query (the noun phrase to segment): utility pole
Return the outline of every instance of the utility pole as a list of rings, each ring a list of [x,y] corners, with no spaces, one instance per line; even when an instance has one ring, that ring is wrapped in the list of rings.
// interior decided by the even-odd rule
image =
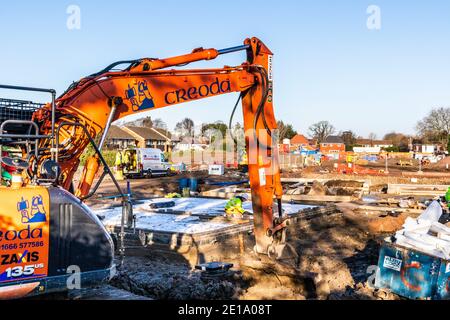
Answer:
[[[388,174],[389,174],[388,161],[389,154],[387,153],[386,152],[385,163],[385,173]]]

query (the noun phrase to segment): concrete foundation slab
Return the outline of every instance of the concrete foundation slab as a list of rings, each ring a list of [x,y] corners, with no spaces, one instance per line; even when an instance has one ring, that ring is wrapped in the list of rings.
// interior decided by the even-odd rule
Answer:
[[[201,252],[206,252],[207,248],[213,246],[220,252],[244,247],[243,242],[247,242],[246,248],[250,248],[255,244],[247,243],[252,241],[253,237],[248,235],[253,231],[253,223],[252,219],[242,220],[229,220],[223,217],[223,208],[227,200],[195,198],[181,199],[156,199],[142,201],[133,208],[136,216],[136,228],[126,229],[125,244],[128,254],[139,255],[149,249],[162,251],[183,253],[190,260],[197,261]],[[284,204],[284,209],[294,224],[322,215],[332,214],[336,212],[336,206],[325,207],[288,204]],[[97,210],[96,214],[104,217],[103,222],[109,231],[117,236],[120,232],[121,214],[121,207]],[[175,207],[155,210],[150,209],[150,204],[164,201],[175,201]],[[251,211],[251,202],[245,205],[247,210]]]
[[[163,232],[192,235],[218,231],[248,224],[252,225],[251,221],[229,221],[224,218],[224,210],[227,200],[219,199],[189,198],[182,198],[180,199],[156,199],[141,201],[142,202],[134,207],[134,213],[136,217],[136,229],[151,231]],[[107,227],[118,227],[121,223],[122,207],[94,211],[97,215],[104,217],[103,222]],[[315,208],[316,206],[284,204],[285,214],[294,215],[303,210]],[[175,202],[175,206],[170,208],[158,209],[150,209],[152,203],[171,201]],[[252,213],[252,204],[249,202],[243,204],[245,210]]]

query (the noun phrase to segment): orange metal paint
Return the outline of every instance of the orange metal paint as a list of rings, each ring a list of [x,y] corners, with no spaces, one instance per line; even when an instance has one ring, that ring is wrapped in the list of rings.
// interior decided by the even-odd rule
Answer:
[[[282,197],[282,189],[279,169],[277,149],[277,143],[273,145],[271,137],[268,134],[263,122],[262,116],[258,120],[256,128],[256,135],[261,143],[265,144],[273,150],[262,150],[261,145],[258,145],[255,135],[250,133],[246,138],[247,142],[247,151],[249,159],[258,159],[258,161],[249,161],[249,176],[251,185],[255,227],[256,247],[257,252],[262,253],[267,253],[268,247],[273,242],[272,238],[267,236],[267,231],[273,228],[273,204],[274,194],[278,197]],[[244,123],[244,127],[247,133],[252,131],[257,110],[263,92],[261,85],[258,85],[250,90],[243,99]],[[253,55],[249,59],[250,64],[263,66],[267,71],[269,68],[269,57],[274,54],[261,42],[257,38],[245,40],[245,44],[251,45]],[[267,124],[272,131],[277,128],[277,124],[274,115],[272,99],[268,99],[264,105]],[[265,174],[265,184],[261,180]],[[258,77],[259,84],[264,80]]]
[[[107,101],[119,97],[124,101],[118,108],[114,120],[133,114],[234,92],[243,92],[243,102],[244,126],[246,130],[253,128],[258,106],[263,96],[262,85],[264,78],[259,71],[261,67],[266,71],[268,80],[267,84],[269,92],[264,107],[265,120],[270,132],[277,128],[273,107],[273,91],[271,67],[272,52],[257,38],[245,39],[244,44],[251,46],[247,51],[247,61],[240,66],[215,69],[171,70],[166,68],[187,64],[195,61],[215,59],[218,55],[218,51],[214,49],[196,49],[190,54],[164,59],[142,59],[137,65],[133,65],[129,70],[117,72],[109,71],[99,75],[80,80],[76,87],[72,88],[57,100],[57,127],[63,122],[75,122],[84,124],[93,137],[102,134],[111,110]],[[272,139],[266,129],[261,116],[256,125],[258,139],[253,135],[246,136],[248,159],[256,159],[262,156],[263,162],[249,165],[249,175],[252,191],[257,243],[257,250],[265,254],[273,239],[265,235],[267,231],[273,227],[273,204],[274,196],[281,200],[282,194],[277,143],[272,144]],[[88,144],[88,139],[79,128],[63,127],[60,133],[60,152],[62,175],[61,183],[64,188],[69,189],[83,153]],[[88,194],[99,166],[98,159],[90,159],[76,194],[80,197]],[[43,133],[50,133],[50,105],[34,114],[34,119],[40,123]],[[44,149],[50,146],[50,141],[42,141],[40,146]],[[265,151],[262,145],[268,145],[269,151]],[[258,146],[257,140],[263,144]]]
[[[80,183],[76,191],[75,196],[80,197],[82,197],[88,194],[89,194],[92,184],[99,169],[100,163],[99,165],[99,160],[97,155],[94,156],[89,158],[81,176]]]
[[[4,287],[0,288],[0,300],[6,300],[19,299],[25,297],[38,287],[40,284],[40,282],[33,282],[35,283],[30,283],[11,286]]]
[[[2,276],[1,284],[16,283],[23,281],[37,280],[47,277],[49,268],[50,224],[50,197],[47,187],[29,186],[17,189],[2,186],[0,189],[2,196],[2,209],[4,210],[0,219],[0,241],[2,245],[2,254],[11,257],[17,257],[0,265],[0,273]],[[32,291],[38,285],[30,284],[31,285],[18,286],[14,289],[0,287],[0,297],[13,298],[19,297]]]
[[[134,71],[145,71],[146,68],[150,68],[147,70],[156,70],[185,64],[203,60],[210,60],[215,59],[218,55],[218,51],[215,49],[206,49],[200,48],[194,50],[191,54],[183,55],[175,57],[164,59],[146,59],[137,67],[131,70]]]

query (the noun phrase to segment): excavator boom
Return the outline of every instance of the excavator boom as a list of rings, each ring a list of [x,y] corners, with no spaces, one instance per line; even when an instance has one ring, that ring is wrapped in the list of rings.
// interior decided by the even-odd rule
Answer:
[[[77,240],[84,238],[77,233],[90,232],[89,237],[101,239],[103,249],[93,245],[87,252],[94,256],[100,254],[105,258],[96,265],[89,259],[85,259],[86,269],[105,270],[111,262],[110,239],[105,230],[85,206],[74,200],[73,195],[61,189],[70,190],[82,155],[86,148],[96,137],[100,137],[100,144],[94,144],[96,155],[88,159],[74,195],[83,201],[95,191],[94,180],[101,165],[108,167],[100,153],[112,122],[127,116],[167,107],[181,107],[184,103],[235,92],[241,95],[252,198],[256,241],[255,252],[280,257],[284,245],[286,222],[281,206],[282,190],[280,177],[276,131],[277,127],[273,106],[273,86],[272,65],[273,53],[257,38],[245,39],[243,45],[222,50],[198,48],[189,54],[163,59],[143,59],[117,62],[98,72],[73,83],[56,101],[37,110],[29,123],[37,129],[35,154],[26,157],[30,164],[28,171],[29,178],[23,187],[2,190],[2,194],[17,195],[19,191],[30,195],[30,200],[24,198],[11,201],[8,208],[16,204],[22,215],[22,223],[33,223],[30,217],[39,212],[41,219],[39,223],[44,237],[41,259],[46,267],[40,277],[49,277],[62,271],[72,259],[67,250],[75,248],[81,254],[86,248]],[[247,54],[247,60],[239,66],[208,69],[176,69],[192,62],[215,59],[220,55],[244,50]],[[53,169],[56,177],[51,187],[47,187],[38,181],[47,181]],[[85,226],[87,219],[92,224],[90,231],[75,227],[72,222]],[[71,245],[65,244],[65,238],[72,236]],[[124,69],[117,71],[119,65],[127,65]],[[274,209],[278,207],[279,214],[275,218]],[[31,201],[32,213],[27,210]],[[7,137],[0,132],[1,139]],[[55,172],[54,163],[59,168]],[[67,261],[59,258],[67,256]]]
[[[108,129],[112,122],[129,115],[176,105],[192,101],[235,92],[241,93],[249,167],[249,176],[251,185],[258,252],[266,253],[273,240],[270,234],[274,227],[273,203],[275,197],[281,204],[282,190],[279,173],[277,144],[274,135],[277,128],[273,107],[273,84],[272,65],[273,53],[257,38],[246,39],[242,46],[220,50],[199,48],[189,54],[163,59],[143,59],[116,63],[97,73],[83,79],[74,84],[60,97],[56,100],[56,126],[62,122],[75,122],[84,124],[93,137],[102,135],[100,149],[102,148]],[[73,128],[67,127],[60,130],[60,152],[61,180],[61,184],[68,190],[79,163],[80,157],[89,142],[84,133]],[[179,66],[202,60],[213,60],[220,55],[243,50],[247,52],[247,60],[241,66],[212,69],[172,69]],[[80,183],[75,194],[81,198],[89,193],[99,166],[99,159],[91,159],[86,166]],[[50,128],[50,105],[35,114],[35,120],[41,123],[44,132]],[[118,65],[125,63],[129,65],[125,70],[113,71]],[[50,141],[43,141],[44,145]]]

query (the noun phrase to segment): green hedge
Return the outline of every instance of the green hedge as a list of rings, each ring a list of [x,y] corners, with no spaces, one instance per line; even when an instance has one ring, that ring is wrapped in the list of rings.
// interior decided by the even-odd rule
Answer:
[[[108,165],[108,166],[113,167],[115,164],[115,160],[117,151],[104,150],[102,153],[103,156]],[[95,154],[94,150],[90,145],[85,151],[81,157],[80,160],[80,166],[84,166],[89,158]]]

